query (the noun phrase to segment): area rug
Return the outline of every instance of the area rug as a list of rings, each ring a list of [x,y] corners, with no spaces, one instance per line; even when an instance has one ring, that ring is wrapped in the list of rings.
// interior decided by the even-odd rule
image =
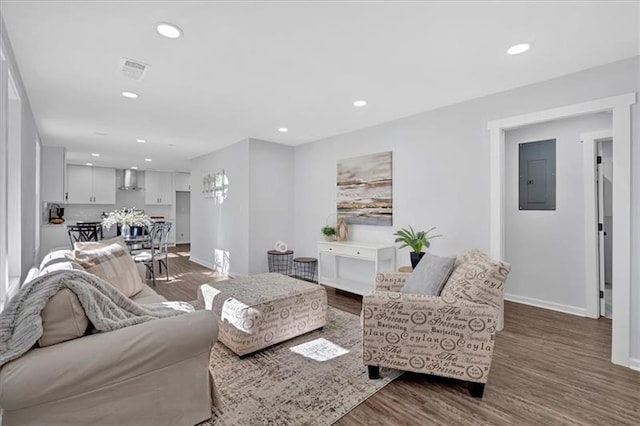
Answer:
[[[327,308],[327,323],[324,328],[260,351],[241,359],[220,343],[216,343],[212,352],[211,365],[218,393],[219,408],[214,408],[213,418],[201,425],[255,425],[260,424],[295,425],[331,425],[369,397],[403,373],[395,370],[381,369],[381,379],[369,380],[367,370],[362,361],[362,331],[359,317],[333,308]]]

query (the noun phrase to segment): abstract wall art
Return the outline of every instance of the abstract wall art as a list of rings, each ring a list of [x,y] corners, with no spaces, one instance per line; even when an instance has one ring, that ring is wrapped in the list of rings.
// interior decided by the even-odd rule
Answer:
[[[337,166],[337,215],[344,217],[349,224],[358,224],[384,226],[392,226],[392,152],[385,152],[339,160]]]

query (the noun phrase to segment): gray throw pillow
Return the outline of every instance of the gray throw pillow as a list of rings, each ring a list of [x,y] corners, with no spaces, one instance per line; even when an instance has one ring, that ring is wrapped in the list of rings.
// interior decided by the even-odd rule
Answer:
[[[431,295],[435,296],[439,295],[443,287],[453,270],[456,259],[455,257],[441,257],[425,253],[413,272],[407,279],[401,291],[403,293],[412,294]]]

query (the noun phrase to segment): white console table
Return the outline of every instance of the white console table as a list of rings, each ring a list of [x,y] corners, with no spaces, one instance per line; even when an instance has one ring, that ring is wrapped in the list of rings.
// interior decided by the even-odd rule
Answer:
[[[396,260],[396,248],[393,244],[383,243],[374,243],[350,241],[343,242],[331,241],[318,241],[318,282],[338,289],[361,295],[371,294],[375,287],[375,275],[379,272],[390,272],[395,270]],[[341,277],[339,273],[338,257],[357,259],[363,261],[370,262],[373,269],[373,277],[366,277],[362,280],[357,280]],[[325,276],[327,268],[322,265],[329,261],[333,264],[333,273],[329,276]]]

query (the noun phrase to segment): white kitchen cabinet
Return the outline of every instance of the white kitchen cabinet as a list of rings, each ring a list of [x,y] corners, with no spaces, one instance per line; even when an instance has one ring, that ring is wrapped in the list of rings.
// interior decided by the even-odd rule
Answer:
[[[116,182],[115,169],[109,168],[93,168],[93,189],[94,203],[99,204],[116,204]]]
[[[145,205],[171,205],[173,202],[173,173],[146,171],[145,174]]]
[[[67,168],[67,189],[65,202],[68,204],[116,204],[116,188],[115,169],[74,165],[69,165]]]
[[[187,192],[191,191],[190,177],[190,173],[174,172],[174,177],[175,191],[187,191]]]
[[[41,153],[41,201],[52,203],[63,203],[65,194],[65,183],[66,169],[65,148],[59,147],[53,147],[43,146]]]

